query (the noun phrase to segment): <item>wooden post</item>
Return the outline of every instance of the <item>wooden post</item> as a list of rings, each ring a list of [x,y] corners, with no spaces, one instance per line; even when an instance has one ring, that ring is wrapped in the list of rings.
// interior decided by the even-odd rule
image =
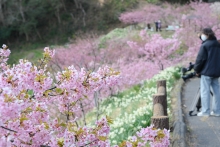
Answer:
[[[167,100],[166,95],[162,94],[156,94],[154,95],[153,96],[153,111],[154,109],[154,105],[158,103],[162,105],[164,111],[164,115],[167,116]]]
[[[163,128],[169,129],[169,118],[167,112],[167,97],[166,84],[166,80],[159,80],[161,81],[157,81],[157,94],[153,95],[153,116],[151,118],[151,124],[153,124],[155,128],[160,129],[165,129]]]
[[[164,111],[163,106],[159,103],[158,103],[154,105],[153,110],[153,116],[164,116]]]
[[[167,116],[155,116],[151,117],[151,124],[155,125],[154,126],[154,128],[161,129],[165,129],[163,128],[169,129],[169,117]]]
[[[166,91],[165,87],[161,86],[159,86],[158,89],[157,93],[160,94],[166,95]]]
[[[157,81],[157,92],[160,93],[158,91],[160,87],[161,90],[161,87],[164,87],[165,91],[165,95],[167,95],[166,88],[166,80],[161,80]]]

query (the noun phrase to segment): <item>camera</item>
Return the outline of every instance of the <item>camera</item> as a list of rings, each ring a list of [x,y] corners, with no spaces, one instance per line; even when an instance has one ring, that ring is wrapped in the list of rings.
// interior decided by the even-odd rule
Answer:
[[[196,74],[195,72],[192,72],[188,74],[185,73],[193,69],[194,66],[195,65],[190,62],[188,67],[186,68],[183,67],[181,70],[182,72],[182,79],[185,81],[190,78],[194,77]]]

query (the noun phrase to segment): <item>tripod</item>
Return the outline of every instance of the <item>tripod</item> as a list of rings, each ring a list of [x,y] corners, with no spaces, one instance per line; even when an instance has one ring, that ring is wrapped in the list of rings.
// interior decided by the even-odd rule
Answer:
[[[197,114],[192,114],[194,111],[196,107],[197,109],[197,113],[199,111],[202,106],[201,105],[201,100],[200,87],[199,88],[196,95],[193,100],[191,106],[189,110],[189,115],[192,116],[197,116]],[[212,91],[211,90],[210,93],[212,97],[213,95]]]

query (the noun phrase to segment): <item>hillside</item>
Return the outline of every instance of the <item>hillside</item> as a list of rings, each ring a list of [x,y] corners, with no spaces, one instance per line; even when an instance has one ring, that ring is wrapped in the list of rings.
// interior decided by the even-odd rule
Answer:
[[[1,100],[1,132],[0,145],[11,144],[32,146],[47,145],[54,147],[66,147],[71,145],[82,146],[98,146],[103,147],[117,145],[114,147],[137,146],[154,146],[158,145],[168,147],[172,138],[172,133],[165,129],[164,130],[156,129],[149,125],[153,112],[152,96],[157,92],[156,83],[159,80],[166,80],[167,94],[167,103],[166,108],[163,112],[163,106],[158,107],[161,111],[160,116],[166,115],[167,124],[172,123],[171,102],[171,93],[175,84],[181,77],[181,66],[187,66],[189,62],[194,62],[197,54],[201,45],[201,41],[197,34],[204,27],[212,27],[218,39],[220,35],[219,23],[220,25],[219,9],[220,3],[209,4],[205,3],[192,2],[186,5],[163,3],[147,3],[142,0],[142,3],[134,8],[122,13],[116,17],[124,24],[109,30],[107,34],[102,34],[90,32],[75,35],[66,42],[60,45],[55,43],[46,48],[36,49],[32,49],[33,45],[29,42],[23,46],[30,45],[30,49],[14,49],[9,57],[9,63],[15,65],[11,66],[7,66],[7,60],[10,52],[5,44],[1,50],[1,71],[0,94]],[[159,23],[163,27],[157,30],[154,25]],[[17,61],[21,58],[29,60],[23,60]]]
[[[60,0],[38,1],[39,0],[23,1],[14,2],[13,0],[9,0],[5,1],[0,1],[0,42],[1,44],[5,43],[17,50],[24,48],[35,49],[44,46],[51,45],[62,44],[68,41],[68,38],[74,39],[80,34],[87,32],[95,32],[99,34],[105,33],[116,26],[120,25],[118,18],[119,14],[126,10],[134,7],[138,4],[137,0],[120,1],[114,0],[106,0],[102,1],[98,0],[74,0],[70,1],[66,0],[58,1]]]
[[[144,2],[148,2],[156,4],[162,3],[158,0],[126,0],[122,1],[114,0],[71,0],[73,1],[65,0],[51,0],[47,1],[31,0],[23,0],[15,2],[12,0],[8,0],[6,1],[0,1],[0,44],[4,43],[9,45],[13,50],[28,49],[34,49],[50,45],[57,45],[63,44],[69,41],[68,39],[73,39],[77,38],[79,34],[82,34],[90,32],[94,32],[98,34],[103,34],[108,32],[114,28],[123,26],[118,19],[119,15],[123,12],[136,8]],[[179,0],[178,3],[184,3],[189,0]],[[166,0],[169,2],[177,2],[172,0]]]

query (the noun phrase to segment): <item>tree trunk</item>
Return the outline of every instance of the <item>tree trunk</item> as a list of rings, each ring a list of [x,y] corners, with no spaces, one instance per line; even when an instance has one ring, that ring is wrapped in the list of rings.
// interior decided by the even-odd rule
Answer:
[[[66,6],[64,1],[62,0],[62,4],[65,11],[67,14],[67,11]]]
[[[83,115],[83,119],[85,127],[86,125],[86,121],[84,108],[81,100],[79,100],[80,101],[80,105]]]
[[[96,109],[97,110],[96,115],[96,120],[98,121],[100,114],[100,106],[99,108],[100,104],[99,100],[100,102],[99,97],[99,91],[98,91],[94,93],[94,97]]]
[[[36,27],[35,28],[36,34],[37,34],[40,40],[42,40],[42,38],[39,31],[38,31]]]
[[[22,17],[22,21],[23,23],[26,22],[25,16],[24,13],[22,4],[22,0],[19,0],[20,4],[19,2],[19,11]]]
[[[0,23],[2,23],[3,27],[5,25],[4,21],[4,17],[2,8],[3,4],[3,0],[0,0]]]
[[[19,0],[19,12],[22,18],[22,23],[25,24],[26,22],[26,20],[23,8],[22,4],[22,0]],[[26,41],[29,41],[29,35],[26,29],[24,31],[26,37]]]
[[[58,24],[61,24],[60,13],[59,7],[57,7],[55,14],[56,18],[57,16]]]
[[[83,7],[82,6],[81,2],[79,6],[81,7],[79,7],[81,10],[83,14],[83,20],[82,18],[83,22],[83,26],[86,26],[85,17],[86,17],[86,13]]]
[[[76,0],[74,0],[74,2],[76,6],[76,8],[79,8],[78,1]]]
[[[29,37],[28,33],[25,32],[26,40],[27,41],[29,41]]]
[[[163,63],[160,61],[158,61],[158,65],[160,70],[163,71],[164,70]]]

